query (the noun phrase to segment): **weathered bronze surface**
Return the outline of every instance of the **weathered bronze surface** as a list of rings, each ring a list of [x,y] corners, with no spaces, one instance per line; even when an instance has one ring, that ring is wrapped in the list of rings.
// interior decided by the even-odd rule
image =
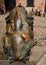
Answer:
[[[34,44],[34,40],[33,27],[33,19],[35,18],[31,17],[28,17],[27,11],[26,11],[24,7],[15,7],[11,12],[9,15],[6,19],[6,33],[4,37],[3,36],[3,40],[4,44],[3,45],[4,53],[7,58],[7,59],[12,60],[20,60],[27,59],[28,58],[30,54],[29,54],[31,49]]]

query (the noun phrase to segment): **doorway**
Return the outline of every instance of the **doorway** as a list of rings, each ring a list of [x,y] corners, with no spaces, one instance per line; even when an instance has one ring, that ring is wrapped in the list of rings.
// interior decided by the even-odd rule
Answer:
[[[27,0],[27,6],[29,7],[33,7],[34,5],[34,0]]]
[[[46,0],[45,1],[45,14],[46,12]]]
[[[6,11],[11,10],[16,6],[16,1],[14,0],[4,0]]]

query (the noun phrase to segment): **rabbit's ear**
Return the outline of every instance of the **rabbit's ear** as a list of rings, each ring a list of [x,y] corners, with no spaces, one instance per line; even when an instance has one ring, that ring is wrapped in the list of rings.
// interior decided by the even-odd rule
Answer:
[[[18,17],[18,10],[15,11],[15,16]]]

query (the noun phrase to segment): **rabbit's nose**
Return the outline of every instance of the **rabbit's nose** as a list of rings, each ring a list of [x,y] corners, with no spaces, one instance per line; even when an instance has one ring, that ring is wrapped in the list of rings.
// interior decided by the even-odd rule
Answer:
[[[28,35],[27,35],[23,33],[22,32],[21,36],[24,40],[26,43],[29,39]]]

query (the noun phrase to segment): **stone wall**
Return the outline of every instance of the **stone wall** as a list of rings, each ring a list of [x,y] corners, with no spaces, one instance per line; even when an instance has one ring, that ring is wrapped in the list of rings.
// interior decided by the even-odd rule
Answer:
[[[34,9],[40,8],[39,9],[44,11],[45,7],[45,0],[34,0]],[[16,5],[17,7],[19,3],[22,3],[22,6],[24,6],[28,12],[31,10],[31,7],[26,7],[27,5],[27,0],[14,0],[16,1]],[[0,0],[0,9],[1,7],[4,11],[5,12],[4,0]]]
[[[44,11],[45,7],[45,0],[34,0],[34,9],[39,9],[43,11]],[[27,0],[16,0],[16,7],[19,3],[23,4],[21,5],[24,6],[28,12],[30,11],[32,7],[26,7],[27,5]]]
[[[4,12],[5,14],[5,9],[4,0],[0,0],[0,10],[1,8]]]
[[[45,6],[45,0],[34,0],[34,7],[40,9],[40,10],[44,10]]]
[[[23,4],[21,5],[25,7],[27,6],[27,0],[16,0],[16,7],[19,3]]]

